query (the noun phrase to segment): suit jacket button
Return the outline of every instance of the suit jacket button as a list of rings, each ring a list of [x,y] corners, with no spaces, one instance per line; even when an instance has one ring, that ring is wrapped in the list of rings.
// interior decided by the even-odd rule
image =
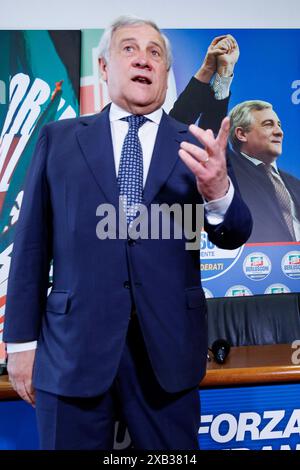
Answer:
[[[123,288],[130,289],[131,286],[129,281],[125,281],[123,285],[125,287]]]
[[[129,237],[127,241],[129,246],[134,246],[136,243],[136,241],[130,238]]]

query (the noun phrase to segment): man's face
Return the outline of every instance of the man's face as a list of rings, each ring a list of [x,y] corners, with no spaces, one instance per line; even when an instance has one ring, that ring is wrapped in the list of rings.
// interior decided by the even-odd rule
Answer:
[[[242,142],[241,151],[266,163],[270,163],[276,159],[282,152],[282,148],[283,132],[281,128],[281,124],[277,115],[273,110],[268,108],[258,111],[252,111],[253,122],[251,126],[251,130],[248,132],[244,132],[242,136],[238,136]]]
[[[101,58],[100,67],[103,78],[107,83],[111,101],[133,114],[147,114],[161,107],[165,99],[167,88],[167,80],[168,76],[166,52],[164,42],[161,36],[155,29],[148,25],[137,25],[135,26],[125,26],[118,29],[114,32],[111,43],[109,54],[109,59],[107,65]]]

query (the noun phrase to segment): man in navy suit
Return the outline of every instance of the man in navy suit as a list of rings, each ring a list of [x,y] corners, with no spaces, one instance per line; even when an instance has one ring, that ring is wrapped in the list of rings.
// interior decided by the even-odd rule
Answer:
[[[248,242],[283,242],[300,241],[300,180],[286,172],[279,169],[277,165],[277,160],[282,154],[283,131],[278,117],[270,103],[258,100],[243,102],[235,106],[230,113],[231,122],[230,139],[234,150],[230,155],[230,161],[237,179],[242,196],[251,211],[253,219],[253,230]]]
[[[22,398],[35,405],[42,449],[112,449],[116,411],[125,419],[134,447],[144,449],[196,449],[198,444],[199,408],[198,385],[205,373],[207,353],[207,326],[205,298],[199,280],[199,249],[187,249],[187,236],[165,238],[161,227],[155,237],[132,237],[130,222],[125,239],[119,227],[104,240],[100,239],[97,229],[101,210],[110,206],[121,216],[123,208],[119,206],[121,167],[129,148],[123,149],[131,131],[127,121],[144,122],[130,144],[142,158],[143,208],[162,207],[162,213],[175,204],[183,209],[193,207],[188,222],[196,220],[197,207],[204,207],[204,226],[212,242],[223,248],[234,249],[244,243],[250,235],[252,223],[250,212],[241,198],[232,173],[226,165],[225,153],[230,121],[225,119],[216,138],[210,130],[205,131],[193,125],[189,129],[164,113],[161,108],[166,94],[170,55],[168,42],[152,22],[122,17],[104,33],[101,47],[100,67],[112,100],[111,106],[98,115],[62,121],[45,126],[40,135],[28,177],[16,235],[8,288],[5,330],[5,342],[23,344],[23,351],[9,353],[8,368],[11,382]],[[171,235],[185,223],[174,216],[169,218]],[[53,259],[53,289],[47,298],[49,265]],[[152,228],[146,210],[140,214]],[[34,340],[38,340],[36,351],[31,347]]]

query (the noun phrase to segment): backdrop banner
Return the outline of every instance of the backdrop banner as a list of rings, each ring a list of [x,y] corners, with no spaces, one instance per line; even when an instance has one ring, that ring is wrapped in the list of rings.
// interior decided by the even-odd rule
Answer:
[[[80,31],[0,31],[1,56],[0,67],[0,364],[4,356],[3,342],[1,346],[8,274],[10,265],[15,227],[18,217],[23,195],[23,187],[25,177],[41,127],[49,121],[73,117],[77,116],[79,111],[80,49],[81,40]]]

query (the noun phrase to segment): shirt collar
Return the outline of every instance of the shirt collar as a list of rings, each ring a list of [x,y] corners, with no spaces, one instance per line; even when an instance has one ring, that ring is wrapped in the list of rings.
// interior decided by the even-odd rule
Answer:
[[[255,165],[257,166],[261,164],[265,164],[262,161],[254,157],[250,157],[250,156],[243,152],[241,152],[241,154]],[[276,161],[273,161],[271,164],[271,165],[275,170],[277,174],[278,172],[278,170]]]
[[[111,105],[109,115],[110,122],[120,120],[125,117],[130,115],[131,113],[123,109],[114,103],[111,103]],[[145,117],[149,120],[159,125],[162,117],[163,112],[162,108],[160,108],[147,115],[146,113]]]

